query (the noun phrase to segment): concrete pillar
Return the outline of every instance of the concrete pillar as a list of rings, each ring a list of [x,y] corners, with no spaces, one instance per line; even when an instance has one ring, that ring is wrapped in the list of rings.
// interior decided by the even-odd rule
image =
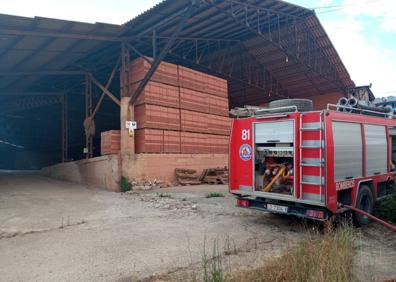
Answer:
[[[133,105],[129,105],[130,97],[121,97],[120,115],[121,129],[121,142],[120,147],[121,145],[121,150],[120,150],[122,155],[131,155],[135,153],[135,152],[134,132],[132,135],[126,127],[126,121],[133,121],[134,119],[134,109]]]
[[[130,132],[126,127],[126,121],[134,121],[134,106],[129,104],[130,97],[121,97],[120,114],[120,121],[121,125],[120,130],[120,145],[119,168],[119,177],[124,176],[128,178],[130,174],[128,170],[128,164],[130,159],[132,159],[135,153],[135,136],[134,132]]]

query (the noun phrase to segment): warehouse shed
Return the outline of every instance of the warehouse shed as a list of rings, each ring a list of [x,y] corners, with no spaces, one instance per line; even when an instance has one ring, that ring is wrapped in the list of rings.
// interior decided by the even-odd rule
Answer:
[[[344,95],[354,84],[314,11],[281,1],[268,0],[246,1],[222,0],[166,0],[121,26],[101,23],[93,24],[37,17],[29,18],[0,14],[0,151],[3,157],[0,161],[0,169],[41,169],[48,175],[77,182],[99,185],[117,191],[120,177],[174,181],[174,168],[191,168],[199,170],[210,167],[223,166],[228,164],[227,139],[230,121],[227,114],[229,108],[246,105],[264,105],[272,100],[286,98],[311,98],[317,110]],[[133,121],[137,121],[137,130],[125,128]]]

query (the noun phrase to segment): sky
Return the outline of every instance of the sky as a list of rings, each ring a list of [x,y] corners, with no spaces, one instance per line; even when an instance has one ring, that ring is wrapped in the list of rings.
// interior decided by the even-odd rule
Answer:
[[[383,97],[396,94],[396,85],[393,80],[396,79],[396,0],[318,0],[314,1],[304,0],[289,0],[289,2],[315,10],[322,24],[336,48],[350,75],[357,85],[367,85],[372,83],[372,90],[377,97]],[[93,23],[98,22],[121,24],[133,18],[161,1],[157,0],[118,0],[114,1],[102,0],[14,0],[0,0],[0,13],[31,17],[38,16],[80,21]]]

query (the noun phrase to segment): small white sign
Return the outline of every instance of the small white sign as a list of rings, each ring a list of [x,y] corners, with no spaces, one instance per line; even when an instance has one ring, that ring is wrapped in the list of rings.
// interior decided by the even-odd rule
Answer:
[[[129,129],[137,129],[137,122],[135,121],[126,121],[126,128]]]

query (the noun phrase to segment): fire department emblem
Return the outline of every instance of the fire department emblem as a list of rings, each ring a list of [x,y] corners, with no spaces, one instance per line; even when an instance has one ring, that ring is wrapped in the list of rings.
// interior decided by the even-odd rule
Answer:
[[[251,159],[252,155],[252,149],[250,145],[248,144],[243,144],[240,148],[239,153],[240,151],[240,158],[245,161],[247,161]]]

